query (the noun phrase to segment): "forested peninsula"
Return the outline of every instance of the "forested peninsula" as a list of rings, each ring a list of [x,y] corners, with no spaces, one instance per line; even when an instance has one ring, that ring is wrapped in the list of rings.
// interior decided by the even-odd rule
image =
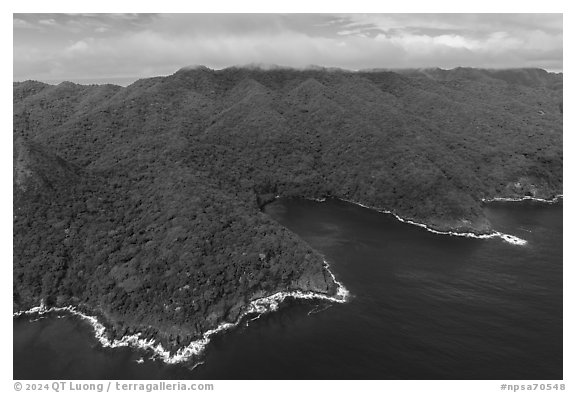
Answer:
[[[235,321],[251,301],[282,291],[305,291],[333,296],[338,289],[320,254],[260,210],[263,205],[277,197],[341,198],[385,210],[440,231],[489,233],[493,230],[482,209],[483,199],[532,197],[549,200],[562,192],[562,74],[536,69],[490,70],[463,68],[386,71],[382,70],[355,71],[317,68],[298,70],[280,67],[269,69],[235,67],[219,70],[191,66],[169,76],[142,79],[126,87],[111,85],[48,84],[32,81],[13,83],[13,311],[19,311],[41,304],[75,307],[101,319],[112,339],[139,332],[174,351],[222,323]]]

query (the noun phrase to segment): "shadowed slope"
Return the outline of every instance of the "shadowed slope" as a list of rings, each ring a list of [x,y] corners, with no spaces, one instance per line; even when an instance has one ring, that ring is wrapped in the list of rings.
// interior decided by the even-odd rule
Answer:
[[[235,68],[217,71],[201,67],[181,70],[170,76],[140,80],[127,87],[63,84],[51,86],[34,82],[14,83],[14,209],[14,292],[16,309],[39,303],[42,298],[53,304],[74,304],[105,317],[115,335],[138,330],[175,348],[223,322],[233,320],[251,299],[283,290],[304,290],[333,294],[336,286],[323,267],[323,258],[299,239],[260,212],[259,207],[277,195],[303,197],[333,196],[388,210],[440,230],[488,232],[492,229],[482,210],[482,198],[529,195],[547,199],[562,192],[562,151],[561,76],[538,70],[493,71],[462,69],[450,71],[362,72],[277,69],[266,70]]]

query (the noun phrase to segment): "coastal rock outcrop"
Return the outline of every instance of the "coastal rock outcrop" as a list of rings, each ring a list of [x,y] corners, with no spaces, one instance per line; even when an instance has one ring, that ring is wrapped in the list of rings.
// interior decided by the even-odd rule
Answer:
[[[330,295],[338,288],[324,264],[324,257],[288,230],[261,212],[261,207],[278,196],[314,198],[336,197],[387,211],[442,232],[486,234],[493,230],[482,209],[482,200],[494,197],[552,196],[562,194],[562,75],[538,70],[508,70],[504,73],[481,70],[346,71],[234,68],[217,71],[199,67],[177,71],[174,75],[139,80],[128,87],[62,84],[56,86],[30,81],[13,84],[14,162],[14,262],[14,309],[19,310],[38,305],[42,298],[49,305],[73,305],[101,318],[113,337],[139,332],[174,350],[222,323],[234,321],[253,299],[285,291],[304,291]]]

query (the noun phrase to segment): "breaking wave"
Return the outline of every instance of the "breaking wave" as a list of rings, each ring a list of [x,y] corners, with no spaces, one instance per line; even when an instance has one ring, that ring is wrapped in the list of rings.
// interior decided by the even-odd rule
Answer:
[[[486,198],[482,198],[482,202],[487,202],[485,203],[494,202],[514,202],[529,201],[533,201],[543,203],[547,203],[551,204],[559,202],[563,198],[563,194],[560,194],[551,199],[543,199],[529,196],[525,196],[520,198],[510,198],[502,197]]]
[[[343,199],[345,201],[365,208],[383,213],[392,215],[401,222],[421,227],[432,233],[444,235],[457,236],[462,237],[482,239],[499,238],[513,245],[526,245],[527,241],[516,236],[495,231],[487,234],[477,234],[469,232],[440,231],[429,227],[428,225],[407,219],[401,217],[392,211],[384,210],[362,204],[354,201]]]
[[[67,312],[89,323],[95,332],[95,336],[102,346],[107,348],[132,347],[153,352],[152,359],[159,359],[169,364],[179,363],[189,361],[201,354],[210,341],[212,336],[236,326],[248,315],[253,314],[261,315],[278,309],[279,305],[287,298],[304,299],[317,299],[344,304],[350,297],[349,291],[338,281],[330,270],[328,263],[324,260],[324,266],[337,286],[337,291],[334,296],[330,296],[316,292],[292,291],[278,292],[272,295],[254,300],[249,303],[234,323],[224,322],[214,329],[208,330],[198,339],[172,353],[163,347],[161,343],[156,343],[154,339],[141,339],[141,333],[126,335],[119,339],[110,340],[107,336],[105,326],[95,317],[83,313],[73,306],[47,308],[42,301],[40,305],[27,310],[13,313],[13,317],[18,317],[24,315],[36,315],[40,317],[45,314],[55,312]]]

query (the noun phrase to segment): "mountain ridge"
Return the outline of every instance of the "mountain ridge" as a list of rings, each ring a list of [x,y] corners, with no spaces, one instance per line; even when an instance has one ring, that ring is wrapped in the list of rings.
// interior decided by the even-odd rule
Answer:
[[[395,72],[233,68],[221,70],[181,69],[171,76],[141,79],[128,86],[63,84],[55,86],[34,82],[14,83],[14,140],[25,146],[38,146],[41,162],[58,174],[60,165],[74,167],[79,179],[56,190],[29,188],[24,195],[15,175],[13,208],[20,209],[14,220],[14,292],[16,309],[39,304],[41,299],[56,305],[78,304],[106,316],[112,334],[141,331],[174,349],[238,314],[250,299],[283,290],[304,290],[330,294],[336,290],[333,281],[324,269],[324,257],[259,210],[276,196],[313,198],[336,197],[379,208],[442,231],[488,233],[493,230],[482,210],[483,198],[532,196],[547,200],[562,193],[562,114],[561,75],[517,70],[495,75],[487,71],[458,70],[432,78],[417,71]]]

